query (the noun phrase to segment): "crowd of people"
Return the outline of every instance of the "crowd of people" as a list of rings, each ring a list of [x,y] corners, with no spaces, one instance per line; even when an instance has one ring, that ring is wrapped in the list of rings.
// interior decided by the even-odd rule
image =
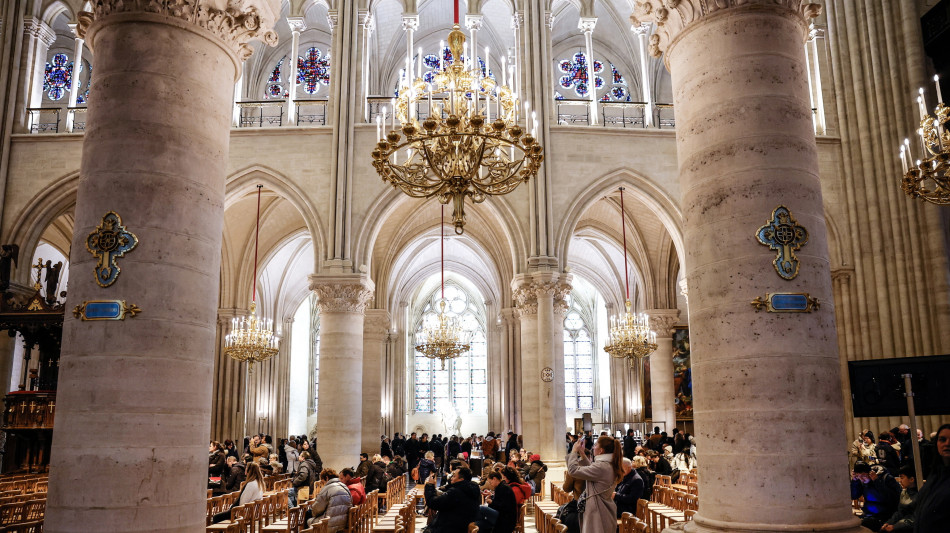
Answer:
[[[920,456],[921,472],[916,472],[912,436],[909,427],[904,425],[877,434],[865,429],[851,445],[849,451],[851,462],[851,497],[856,514],[860,517],[862,526],[872,531],[930,533],[944,533],[950,530],[950,424],[944,424],[926,440],[921,429],[915,435]]]

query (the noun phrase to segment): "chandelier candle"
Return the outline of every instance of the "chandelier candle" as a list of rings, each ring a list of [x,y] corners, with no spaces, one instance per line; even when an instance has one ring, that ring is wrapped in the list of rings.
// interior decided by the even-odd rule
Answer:
[[[947,147],[950,143],[950,134],[945,127],[950,120],[950,109],[943,103],[939,85],[939,76],[934,76],[937,92],[937,103],[932,115],[928,114],[924,89],[919,89],[917,99],[920,122],[917,132],[920,139],[921,157],[912,165],[908,162],[912,159],[909,139],[905,139],[900,152],[903,174],[900,187],[908,196],[939,205],[950,205],[950,190],[947,186],[950,175],[950,152]]]

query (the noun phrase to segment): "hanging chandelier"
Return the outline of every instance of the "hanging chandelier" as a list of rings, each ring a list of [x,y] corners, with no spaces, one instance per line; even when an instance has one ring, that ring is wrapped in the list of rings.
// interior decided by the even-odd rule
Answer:
[[[470,347],[468,340],[471,334],[460,326],[457,317],[446,314],[446,304],[444,292],[445,285],[444,278],[444,208],[442,205],[442,220],[440,224],[440,244],[441,296],[439,302],[439,311],[436,321],[424,324],[422,330],[417,336],[416,350],[427,358],[440,360],[442,370],[444,370],[446,360],[456,358],[469,351]]]
[[[657,346],[655,333],[650,330],[648,314],[640,313],[632,313],[629,289],[628,268],[625,229],[625,216],[623,196],[623,187],[620,188],[622,226],[626,292],[625,311],[622,315],[610,316],[609,341],[603,349],[613,357],[629,359],[631,367],[640,361],[642,370],[642,359],[648,356],[656,350]]]
[[[442,50],[438,69],[429,84],[422,76],[412,78],[412,58],[407,56],[407,82],[401,87],[395,100],[390,131],[384,134],[387,124],[382,114],[377,116],[377,144],[372,153],[373,165],[382,179],[412,197],[429,198],[436,196],[441,204],[453,203],[453,223],[457,234],[463,234],[465,224],[464,201],[467,196],[476,205],[490,196],[507,194],[537,174],[543,159],[543,147],[538,143],[536,115],[525,109],[525,129],[520,124],[520,108],[517,94],[504,83],[500,84],[489,76],[489,57],[483,72],[475,59],[478,51],[465,49],[465,35],[460,31],[458,0],[454,0],[455,25],[448,38],[451,62],[446,61]],[[418,106],[423,100],[428,103],[426,118],[418,116]],[[402,128],[396,127],[397,117]]]
[[[900,156],[903,172],[901,188],[910,198],[918,198],[937,205],[950,205],[950,133],[947,129],[950,124],[950,108],[943,103],[938,75],[934,77],[938,100],[933,116],[927,113],[926,101],[923,88],[919,89],[917,101],[920,118],[920,127],[917,131],[920,142],[920,159],[913,160],[910,139],[905,139],[900,148]]]
[[[257,217],[255,235],[255,256],[252,299],[249,316],[233,319],[230,333],[225,338],[224,354],[238,361],[247,363],[249,373],[255,362],[261,362],[269,359],[277,354],[279,350],[279,338],[273,332],[271,319],[262,319],[257,316],[256,292],[258,263],[258,252],[260,213],[260,201],[262,185],[258,185],[257,204]]]

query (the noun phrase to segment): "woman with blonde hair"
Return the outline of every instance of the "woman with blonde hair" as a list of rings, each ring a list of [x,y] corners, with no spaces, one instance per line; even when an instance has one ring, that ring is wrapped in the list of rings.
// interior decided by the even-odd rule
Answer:
[[[605,435],[598,438],[593,447],[593,461],[587,458],[585,451],[585,438],[578,439],[571,453],[567,455],[568,473],[575,479],[585,480],[586,484],[584,492],[578,502],[578,511],[581,515],[581,530],[585,533],[613,533],[617,530],[616,513],[616,505],[612,498],[614,487],[623,479],[622,454],[622,446],[617,439]]]

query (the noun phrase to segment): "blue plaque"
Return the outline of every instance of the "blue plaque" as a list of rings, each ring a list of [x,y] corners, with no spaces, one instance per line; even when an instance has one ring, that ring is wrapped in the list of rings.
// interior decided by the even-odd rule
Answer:
[[[142,310],[136,305],[127,303],[123,300],[94,300],[85,302],[73,308],[73,315],[78,318],[84,321],[95,320],[124,320],[126,316],[135,317]]]
[[[769,313],[809,313],[820,308],[820,303],[818,299],[810,296],[806,293],[767,293],[764,298],[759,296],[751,302],[758,312],[765,309]]]

